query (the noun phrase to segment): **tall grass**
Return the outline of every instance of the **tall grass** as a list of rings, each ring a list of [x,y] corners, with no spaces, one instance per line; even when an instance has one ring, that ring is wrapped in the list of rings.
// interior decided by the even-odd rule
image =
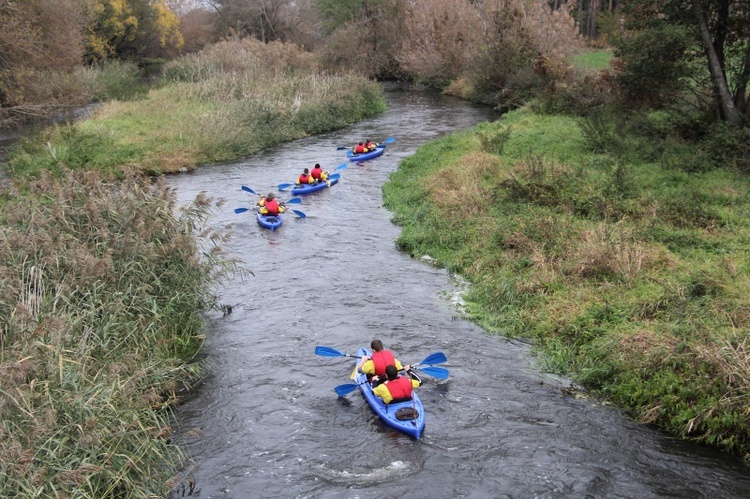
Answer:
[[[174,194],[164,185],[127,173],[121,183],[107,184],[92,172],[69,172],[59,181],[47,174],[23,187],[6,190],[0,203],[0,318],[0,490],[4,497],[153,497],[166,495],[170,474],[184,462],[182,452],[170,442],[171,408],[185,384],[202,369],[191,361],[203,342],[200,314],[216,305],[210,286],[234,265],[223,258],[219,244],[225,235],[204,230],[212,202],[200,196],[190,207],[175,215]],[[200,259],[199,245],[209,258]]]
[[[112,101],[102,105],[91,119],[72,125],[57,127],[22,143],[12,154],[10,164],[14,175],[35,175],[42,168],[57,171],[64,167],[73,169],[90,168],[116,174],[126,165],[154,174],[193,169],[200,164],[234,159],[257,152],[272,145],[343,127],[384,110],[385,102],[381,87],[376,83],[356,75],[329,75],[319,70],[309,55],[292,46],[279,43],[264,44],[258,41],[247,39],[242,41],[215,45],[196,55],[189,55],[166,65],[164,82],[141,99],[126,101]]]
[[[459,133],[427,145],[402,163],[384,188],[385,202],[404,229],[396,244],[416,257],[428,254],[449,270],[465,275],[473,284],[467,297],[469,314],[487,329],[504,335],[533,338],[549,370],[565,373],[630,411],[640,421],[655,424],[672,434],[703,442],[750,459],[750,373],[747,359],[750,328],[747,297],[750,292],[750,179],[738,172],[709,163],[700,168],[683,159],[701,157],[699,146],[683,144],[678,149],[653,136],[645,137],[628,128],[619,128],[620,148],[605,140],[589,140],[594,127],[571,117],[535,115],[523,109],[506,115],[499,122],[481,125],[476,132]],[[497,137],[501,147],[487,148],[487,137]]]

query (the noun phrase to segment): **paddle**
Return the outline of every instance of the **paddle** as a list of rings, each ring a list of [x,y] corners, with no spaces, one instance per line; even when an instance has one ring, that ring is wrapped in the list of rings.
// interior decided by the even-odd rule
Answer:
[[[440,379],[448,379],[449,373],[447,369],[436,367],[426,367],[418,369],[418,370],[430,376]],[[341,397],[355,390],[360,386],[368,382],[367,380],[360,383],[350,383],[339,385],[334,388],[334,391]]]
[[[282,206],[289,204],[298,204],[302,203],[302,199],[300,198],[292,198],[279,204],[283,205]],[[253,208],[238,208],[233,211],[237,214],[243,213],[255,209]],[[246,186],[243,186],[243,190],[245,190],[244,187]]]
[[[341,352],[333,348],[324,346],[316,346],[315,350],[315,354],[317,355],[331,357],[336,357],[343,356],[348,357],[359,358],[359,357]]]
[[[449,375],[449,371],[446,369],[437,367],[427,366],[426,367],[414,368],[418,371],[423,372],[428,375],[440,379],[448,379]]]
[[[306,218],[307,216],[303,211],[291,209],[290,211],[300,218]],[[240,214],[254,209],[250,208],[237,208],[233,211],[237,214]]]
[[[393,137],[389,137],[382,142],[377,145],[386,144],[387,144],[395,142],[395,138]],[[337,151],[344,150],[350,150],[354,148],[347,146],[340,146],[336,149]]]
[[[244,185],[241,187],[243,191],[249,192],[253,194],[257,194],[256,192],[247,186]]]

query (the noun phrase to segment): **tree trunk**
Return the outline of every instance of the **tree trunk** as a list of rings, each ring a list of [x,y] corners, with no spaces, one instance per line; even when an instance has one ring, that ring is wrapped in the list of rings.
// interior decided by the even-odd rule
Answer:
[[[727,122],[738,127],[742,124],[742,116],[738,111],[733,102],[721,64],[710,35],[702,9],[701,0],[692,0],[693,9],[696,20],[701,36],[702,43],[708,60],[708,66],[711,76],[714,88],[714,92],[718,100],[722,119]]]

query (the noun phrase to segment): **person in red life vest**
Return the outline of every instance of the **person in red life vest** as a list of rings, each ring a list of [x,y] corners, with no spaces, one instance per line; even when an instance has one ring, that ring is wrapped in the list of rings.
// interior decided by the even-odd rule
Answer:
[[[355,146],[353,150],[354,154],[360,154],[368,152],[367,147],[366,147],[364,142],[360,142]]]
[[[368,139],[369,140],[366,140],[364,144],[367,151],[368,152],[375,150],[378,144],[374,143]]]
[[[322,170],[320,164],[316,163],[314,167],[310,172],[310,174],[313,178],[315,183],[322,181],[327,181],[328,177],[327,173]]]
[[[385,376],[385,370],[388,365],[394,365],[399,370],[403,369],[402,364],[396,359],[391,351],[385,350],[381,340],[376,339],[371,342],[372,353],[370,357],[363,357],[357,367],[360,372],[367,374],[369,378],[373,376]]]
[[[402,376],[398,375],[399,370],[393,365],[387,365],[386,370],[387,380],[373,388],[373,393],[382,399],[385,404],[393,402],[399,402],[411,400],[413,388],[421,386],[421,380],[416,374],[412,372],[409,365],[405,366],[406,374]]]
[[[283,205],[282,207],[276,199],[274,193],[270,193],[266,196],[261,198],[258,203],[260,207],[260,213],[264,215],[272,215],[277,216],[285,211]]]
[[[303,172],[298,178],[296,182],[297,185],[307,184],[311,184],[315,183],[315,179],[311,176],[308,168],[305,168]]]

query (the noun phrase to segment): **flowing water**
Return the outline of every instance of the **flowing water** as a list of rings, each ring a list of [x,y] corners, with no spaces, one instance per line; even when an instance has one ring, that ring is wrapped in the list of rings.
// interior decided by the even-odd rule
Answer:
[[[192,457],[175,497],[230,498],[384,498],[408,494],[413,498],[714,497],[749,497],[750,473],[741,464],[702,447],[680,442],[632,422],[616,410],[591,398],[569,395],[570,382],[542,373],[524,344],[489,335],[457,314],[456,301],[462,285],[445,272],[399,252],[393,243],[400,233],[382,204],[381,188],[401,159],[413,154],[419,146],[442,135],[496,118],[489,110],[441,96],[394,86],[388,89],[389,111],[341,131],[285,144],[236,163],[205,166],[196,171],[169,177],[181,201],[189,201],[202,191],[229,202],[215,217],[214,224],[234,224],[235,237],[226,247],[254,273],[220,287],[221,303],[232,305],[231,314],[212,316],[204,351],[212,371],[192,397],[177,410],[180,427],[176,436]],[[423,438],[418,441],[381,424],[357,390],[338,400],[332,388],[349,381],[354,359],[313,355],[316,344],[352,354],[378,337],[405,363],[416,363],[436,350],[446,353],[451,378],[442,381],[426,377],[420,392],[428,416]],[[379,142],[390,136],[396,137],[384,156],[360,165],[348,163],[337,186],[305,197],[299,208],[308,218],[288,217],[276,232],[259,228],[251,211],[237,216],[232,209],[252,206],[257,199],[241,190],[242,184],[264,193],[295,179],[302,169],[318,162],[330,170],[346,161],[346,155],[335,148],[368,138]]]

